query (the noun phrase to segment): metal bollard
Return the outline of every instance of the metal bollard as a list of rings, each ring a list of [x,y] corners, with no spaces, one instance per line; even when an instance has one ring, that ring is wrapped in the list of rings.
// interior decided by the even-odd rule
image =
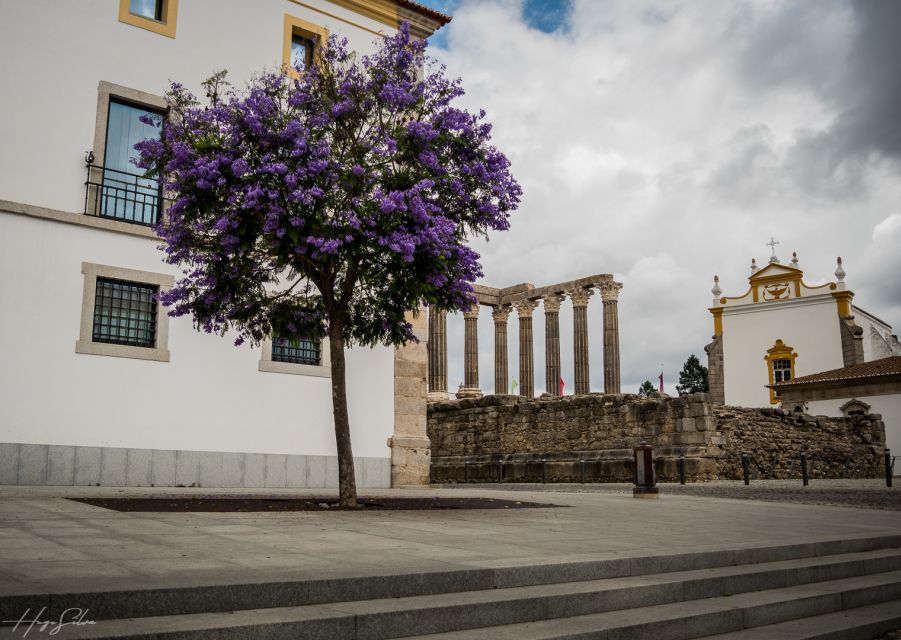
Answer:
[[[584,459],[580,459],[579,464],[580,475],[579,473],[580,480],[580,484],[585,482],[585,461]]]
[[[498,463],[498,472],[499,482],[503,482],[504,478],[504,464],[503,460],[499,460]]]
[[[743,471],[743,478],[745,486],[749,485],[750,478],[749,474],[750,470],[749,469],[750,457],[748,453],[741,453],[741,459]]]
[[[779,461],[779,456],[774,454],[772,461],[772,463],[770,475],[770,479],[776,479],[777,473],[777,469]]]
[[[467,483],[469,482],[470,478],[469,462],[465,462],[464,465],[464,482]]]
[[[680,455],[678,461],[678,467],[679,481],[682,486],[686,483],[685,458],[685,455]]]
[[[892,487],[893,467],[893,461],[891,455],[890,449],[886,448],[884,451],[885,469],[886,487]]]
[[[546,470],[547,460],[545,457],[541,462],[541,466],[542,484],[544,484],[547,482],[546,475]]]
[[[802,478],[803,486],[808,486],[809,482],[808,469],[807,460],[807,456],[805,452],[801,452],[800,456],[801,464]]]

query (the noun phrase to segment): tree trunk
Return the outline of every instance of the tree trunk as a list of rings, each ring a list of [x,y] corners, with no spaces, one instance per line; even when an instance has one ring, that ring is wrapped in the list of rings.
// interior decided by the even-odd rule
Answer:
[[[344,342],[343,337],[343,327],[334,322],[330,328],[329,344],[331,360],[331,374],[334,423],[337,448],[339,480],[339,502],[342,507],[357,507],[357,501],[353,455],[352,450],[346,391]]]

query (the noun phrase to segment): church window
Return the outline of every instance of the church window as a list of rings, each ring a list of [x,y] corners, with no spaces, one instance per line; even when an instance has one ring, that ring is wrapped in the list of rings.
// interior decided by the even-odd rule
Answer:
[[[777,339],[773,347],[767,350],[767,354],[764,358],[767,365],[769,384],[771,385],[792,380],[796,377],[794,369],[795,361],[797,355],[790,346],[784,344],[781,339]],[[770,388],[770,400],[771,404],[777,404],[781,401],[777,390]]]

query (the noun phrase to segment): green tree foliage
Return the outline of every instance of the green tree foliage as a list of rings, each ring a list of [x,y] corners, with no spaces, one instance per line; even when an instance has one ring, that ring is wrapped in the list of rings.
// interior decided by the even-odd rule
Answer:
[[[648,397],[652,393],[657,391],[657,389],[651,381],[647,380],[641,384],[637,395]]]
[[[679,376],[679,383],[676,387],[679,395],[683,395],[700,392],[707,392],[709,388],[708,381],[708,369],[701,364],[697,356],[692,354],[688,358],[684,364]]]

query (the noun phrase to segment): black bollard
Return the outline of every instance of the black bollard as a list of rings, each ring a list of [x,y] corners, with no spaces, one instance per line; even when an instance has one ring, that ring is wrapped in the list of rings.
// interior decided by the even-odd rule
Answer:
[[[685,456],[680,454],[678,461],[678,467],[679,481],[682,486],[686,483],[685,460]]]
[[[544,484],[547,482],[546,477],[546,470],[547,460],[546,458],[541,460],[541,469],[542,483]]]
[[[504,464],[503,460],[499,460],[498,463],[498,472],[499,482],[503,482],[504,478]]]
[[[741,453],[741,459],[743,471],[743,478],[745,486],[749,485],[750,478],[749,473],[750,472],[749,467],[750,457],[748,453]]]
[[[884,451],[885,469],[886,487],[892,487],[893,470],[893,466],[891,454],[890,449],[886,448]]]
[[[802,452],[800,455],[803,486],[808,486],[809,482],[808,470],[807,461],[807,456],[805,452]]]
[[[770,479],[776,479],[777,473],[777,468],[779,460],[779,456],[774,454],[772,461],[772,463],[770,475]]]
[[[469,462],[465,462],[464,465],[464,482],[468,484],[470,477]]]
[[[584,459],[580,459],[579,464],[579,471],[580,483],[584,483],[585,481],[585,474],[584,470],[585,466],[585,461]]]

